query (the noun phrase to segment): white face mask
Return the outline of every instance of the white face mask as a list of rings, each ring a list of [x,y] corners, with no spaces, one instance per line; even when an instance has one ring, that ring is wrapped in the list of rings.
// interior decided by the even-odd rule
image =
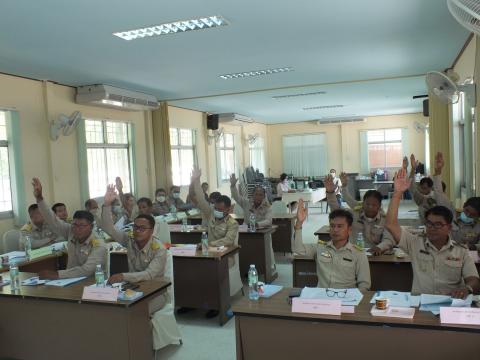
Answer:
[[[331,172],[330,174],[334,179],[336,177],[336,173],[335,172]]]
[[[97,216],[98,214],[98,208],[94,209],[91,209],[90,212],[92,215]]]
[[[224,213],[220,211],[214,209],[214,217],[217,219],[223,219],[224,217]]]
[[[180,198],[180,193],[178,192],[174,192],[173,194],[173,198],[177,199]]]
[[[165,202],[166,198],[165,196],[158,196],[157,195],[156,200],[161,203]]]

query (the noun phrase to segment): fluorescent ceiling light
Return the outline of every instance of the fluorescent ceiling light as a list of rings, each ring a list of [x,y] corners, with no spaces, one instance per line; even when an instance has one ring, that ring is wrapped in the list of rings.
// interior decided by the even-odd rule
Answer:
[[[318,92],[302,93],[296,94],[280,95],[274,96],[271,98],[278,100],[278,99],[291,98],[307,96],[318,95],[322,95],[326,94],[326,91],[316,91]]]
[[[337,108],[341,108],[345,106],[343,105],[326,105],[322,106],[306,107],[305,107],[302,109],[306,111],[311,110],[328,109]]]
[[[112,34],[125,40],[132,40],[147,37],[157,36],[189,31],[205,29],[228,25],[228,22],[221,16],[211,16],[207,17],[201,18],[162,24],[143,28],[114,33]]]
[[[274,74],[287,72],[294,71],[292,67],[281,67],[283,68],[278,68],[259,70],[250,71],[237,73],[227,74],[220,75],[219,77],[223,79],[231,79],[244,78],[258,76]]]

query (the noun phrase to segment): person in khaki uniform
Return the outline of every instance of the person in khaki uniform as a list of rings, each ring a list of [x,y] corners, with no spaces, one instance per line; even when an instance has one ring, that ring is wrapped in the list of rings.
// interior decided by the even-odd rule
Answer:
[[[36,199],[39,209],[46,222],[50,225],[52,229],[57,235],[67,239],[67,243],[68,261],[66,270],[52,271],[48,270],[42,271],[38,274],[42,278],[47,279],[68,278],[84,276],[91,276],[95,274],[96,265],[100,264],[105,269],[107,251],[103,241],[96,239],[93,232],[94,217],[91,213],[83,210],[75,212],[72,223],[69,224],[57,218],[43,199],[42,186],[38,178],[34,178],[32,182],[34,195]]]
[[[300,198],[298,206],[294,238],[294,252],[300,255],[314,257],[317,265],[318,287],[325,288],[353,288],[357,287],[361,290],[369,290],[371,283],[369,263],[365,252],[349,242],[349,237],[351,233],[353,218],[351,213],[343,209],[337,209],[332,211],[329,215],[331,241],[326,242],[318,240],[318,244],[304,244],[302,238],[302,225],[305,220],[307,212],[302,199]]]
[[[405,169],[401,169],[396,175],[394,182],[395,190],[388,209],[386,226],[392,234],[399,247],[411,256],[413,278],[412,293],[449,294],[454,297],[464,298],[470,293],[478,293],[480,289],[480,279],[476,268],[467,248],[452,239],[449,234],[452,227],[453,216],[450,210],[443,206],[436,206],[430,209],[425,213],[426,219],[426,235],[414,235],[398,224],[398,208],[403,194],[410,186],[411,179],[407,178]]]
[[[40,212],[37,204],[33,204],[29,206],[28,211],[30,219],[30,222],[24,225],[20,230],[22,233],[22,235],[30,235],[31,239],[31,244],[33,250],[39,248],[53,244],[57,240],[57,236],[49,224],[46,223],[44,218]],[[20,240],[20,248],[24,249],[25,246],[24,241],[24,236],[22,236]]]
[[[385,252],[392,249],[395,244],[391,234],[385,228],[386,217],[381,206],[382,196],[378,191],[374,190],[367,191],[363,198],[363,202],[360,204],[350,195],[347,189],[348,180],[346,174],[342,172],[341,179],[344,186],[343,197],[351,209],[353,219],[352,232],[350,238],[351,243],[355,243],[358,233],[363,233],[366,248],[369,248],[369,252],[375,255],[380,255]],[[331,176],[327,176],[324,181],[326,189],[328,203],[332,210],[340,209],[335,192],[335,185]]]
[[[255,216],[256,222],[256,227],[260,228],[271,227],[272,225],[272,213],[271,206],[266,198],[265,189],[259,186],[256,187],[252,199],[250,200],[245,196],[241,196],[236,186],[238,180],[236,178],[235,174],[231,174],[230,181],[231,185],[230,188],[232,197],[242,209],[244,214],[244,223],[249,225],[249,217],[252,212]],[[268,261],[271,265],[272,270],[276,268],[274,254],[272,244],[272,238],[270,232],[264,236],[266,236],[269,248]]]
[[[453,226],[451,234],[454,239],[458,242],[466,245],[471,250],[480,250],[480,197],[470,197],[465,203],[462,212],[458,218],[453,222]]]

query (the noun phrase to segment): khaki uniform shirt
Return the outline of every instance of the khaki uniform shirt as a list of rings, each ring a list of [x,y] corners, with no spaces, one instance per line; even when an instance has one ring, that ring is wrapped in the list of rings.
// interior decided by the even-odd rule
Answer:
[[[166,200],[165,202],[161,203],[157,201],[153,203],[153,213],[155,216],[164,215],[170,213],[170,203]]]
[[[480,250],[480,222],[474,222],[470,224],[466,224],[459,219],[453,222],[453,227],[451,233],[452,237],[455,241],[459,243],[464,244],[469,248],[471,246],[475,246],[477,250]]]
[[[129,273],[123,273],[124,280],[131,282],[137,282],[149,280],[165,280],[164,276],[167,257],[167,254],[164,246],[152,237],[141,250],[133,238],[133,232],[128,233],[117,230],[114,226],[111,214],[110,206],[104,206],[102,210],[102,222],[104,225],[104,230],[116,241],[127,248],[127,253],[129,269]]]
[[[401,237],[398,246],[410,255],[413,272],[413,278],[412,293],[417,294],[425,293],[428,294],[444,294],[458,288],[464,287],[465,284],[464,279],[473,276],[478,278],[478,273],[473,260],[470,255],[468,249],[464,246],[449,238],[448,243],[439,250],[431,243],[425,235],[415,235],[402,228]]]
[[[362,204],[353,199],[346,189],[343,194],[345,200],[350,207],[353,218],[352,231],[350,238],[350,242],[355,243],[359,232],[363,233],[366,248],[378,247],[383,251],[391,249],[395,244],[393,237],[389,231],[385,228],[386,216],[382,209],[380,210],[375,218],[371,219],[366,216],[363,210]],[[332,210],[338,209],[339,207],[335,194],[331,193],[327,193],[327,197],[328,203]]]
[[[255,214],[256,222],[259,227],[268,227],[272,225],[272,214],[271,205],[269,204],[267,199],[264,199],[262,203],[257,207],[255,207],[252,200],[250,200],[246,197],[240,195],[236,187],[234,185],[231,189],[231,193],[232,197],[242,209],[244,214],[244,223],[248,225],[250,212]]]
[[[450,200],[443,191],[441,181],[441,176],[437,175],[432,177],[433,185],[434,183],[433,190],[431,195],[424,195],[417,190],[417,185],[413,178],[410,186],[410,190],[412,194],[413,199],[418,206],[419,216],[422,225],[425,221],[425,213],[431,208],[438,205],[447,207],[451,210],[453,215],[455,213],[452,205]]]
[[[95,238],[93,231],[87,240],[82,243],[75,239],[72,232],[72,226],[56,217],[43,200],[38,203],[39,209],[45,220],[51,227],[54,232],[60,237],[67,239],[67,246],[68,258],[67,269],[58,271],[59,278],[68,278],[84,276],[91,276],[95,274],[96,265],[101,265],[105,271],[107,250],[103,241]]]
[[[344,247],[338,249],[333,245],[332,241],[326,242],[318,240],[318,244],[304,244],[302,238],[302,230],[296,230],[294,236],[294,252],[298,254],[315,258],[316,262],[318,281],[318,287],[325,288],[353,288],[357,287],[361,290],[369,290],[371,283],[370,272],[368,258],[364,251],[359,249],[354,245],[348,242]]]
[[[168,200],[171,205],[175,206],[178,210],[183,211],[189,210],[192,208],[192,204],[188,204],[184,202],[181,198],[173,198],[173,196],[170,196]],[[202,192],[203,194],[203,191]]]
[[[23,235],[30,235],[31,241],[32,249],[36,249],[52,244],[57,241],[58,236],[57,236],[48,223],[44,223],[41,229],[32,223],[30,222],[23,226],[20,230]],[[20,239],[20,248],[23,249],[25,248],[24,237],[22,236]]]

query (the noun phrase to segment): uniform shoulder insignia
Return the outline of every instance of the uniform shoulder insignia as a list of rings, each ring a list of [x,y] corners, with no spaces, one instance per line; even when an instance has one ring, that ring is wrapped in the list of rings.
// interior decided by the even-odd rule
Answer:
[[[353,248],[359,251],[363,252],[363,248],[355,244],[353,244]]]
[[[94,238],[91,240],[91,243],[93,247],[98,247],[100,245],[100,241],[98,239]]]
[[[154,250],[159,250],[157,249],[161,248],[161,246],[158,242],[154,240],[155,241],[152,241],[151,245],[151,249]]]
[[[359,211],[362,210],[363,206],[364,205],[360,203],[356,205],[353,210],[355,211]]]
[[[325,245],[327,242],[323,240],[318,240],[318,244],[321,245]]]
[[[455,246],[461,247],[468,250],[468,248],[466,244],[464,244],[460,243],[455,240],[452,240],[452,244]]]
[[[30,223],[26,223],[28,224],[23,225],[21,229],[19,230],[24,231],[32,231],[32,224]]]

